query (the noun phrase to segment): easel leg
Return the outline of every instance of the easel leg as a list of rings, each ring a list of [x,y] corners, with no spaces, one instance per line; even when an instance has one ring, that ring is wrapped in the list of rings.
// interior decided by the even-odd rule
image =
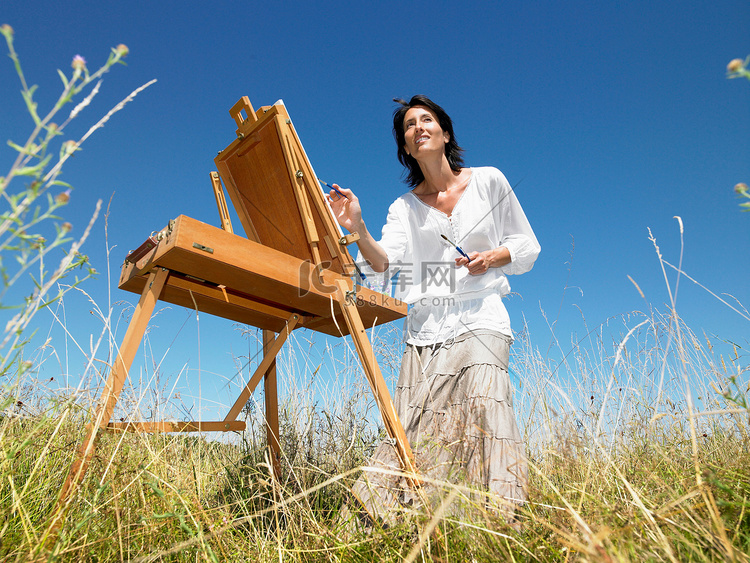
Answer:
[[[77,457],[71,467],[66,481],[60,493],[49,530],[53,536],[62,524],[69,503],[74,493],[84,478],[94,453],[99,429],[105,427],[111,418],[116,404],[158,299],[169,273],[166,269],[159,268],[151,273],[146,284],[125,335],[117,357],[111,370],[104,390],[96,408],[94,419],[87,427],[87,435],[79,449]]]
[[[419,482],[416,476],[413,453],[398,416],[386,385],[355,303],[347,300],[348,287],[343,280],[336,280],[339,303],[344,314],[349,331],[375,398],[389,436],[396,440],[396,448],[404,470],[414,476],[409,479],[415,486]]]
[[[261,377],[265,376],[266,404],[266,416],[269,448],[271,449],[271,459],[275,476],[280,477],[280,446],[278,440],[279,427],[278,414],[278,406],[275,365],[276,356],[291,332],[300,320],[300,315],[295,313],[290,316],[285,326],[275,339],[273,331],[264,331],[264,358],[234,404],[225,418],[223,422],[230,422],[235,421],[260,381]]]
[[[265,412],[267,435],[267,443],[274,474],[278,480],[281,476],[281,469],[280,460],[281,450],[279,440],[279,422],[276,365],[275,357],[265,374],[264,382],[265,400]],[[272,331],[263,330],[264,353],[266,353],[275,339],[275,335]]]

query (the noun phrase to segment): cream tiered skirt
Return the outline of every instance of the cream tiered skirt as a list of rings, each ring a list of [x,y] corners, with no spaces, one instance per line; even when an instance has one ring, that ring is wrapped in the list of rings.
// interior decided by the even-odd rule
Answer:
[[[419,473],[426,478],[424,486],[417,491],[410,488],[399,471],[400,465],[392,441],[386,441],[378,446],[368,466],[351,490],[371,516],[387,522],[391,521],[400,509],[425,507],[432,510],[453,489],[457,489],[459,500],[494,505],[503,515],[512,516],[514,507],[527,499],[527,464],[524,448],[513,410],[513,391],[508,372],[510,338],[494,331],[476,331],[459,336],[455,340],[432,347],[406,345],[395,396],[395,406],[414,453]]]

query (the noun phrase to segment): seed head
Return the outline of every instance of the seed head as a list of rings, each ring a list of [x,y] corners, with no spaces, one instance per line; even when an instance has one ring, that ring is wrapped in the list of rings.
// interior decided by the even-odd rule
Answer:
[[[78,55],[75,55],[71,64],[72,68],[75,70],[84,70],[86,67],[86,61],[82,56],[77,54]]]
[[[70,199],[70,189],[60,193],[56,196],[55,201],[60,205],[64,205],[68,203]]]
[[[72,230],[72,224],[69,222],[64,222],[61,226],[61,231],[64,233],[66,233]]]
[[[741,70],[744,65],[744,60],[737,58],[729,62],[727,66],[727,72],[731,73],[735,73]]]
[[[0,33],[7,36],[11,36],[15,33],[14,32],[13,28],[8,24],[2,24],[0,27]]]
[[[735,185],[734,189],[735,193],[739,195],[743,195],[747,194],[748,190],[749,189],[747,184],[743,183],[739,183]]]
[[[126,45],[122,44],[118,44],[116,48],[115,49],[116,53],[122,57],[124,57],[128,55],[129,51],[128,47]]]

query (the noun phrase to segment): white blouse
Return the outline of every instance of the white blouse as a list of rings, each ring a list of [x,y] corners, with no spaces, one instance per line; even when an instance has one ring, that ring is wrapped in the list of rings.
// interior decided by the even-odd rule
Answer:
[[[390,269],[379,275],[367,266],[360,266],[369,279],[384,286],[391,280],[394,296],[410,304],[405,329],[405,341],[418,345],[429,345],[447,341],[471,330],[490,329],[512,336],[508,314],[501,299],[511,290],[506,275],[525,273],[531,269],[541,249],[530,225],[513,191],[504,175],[494,167],[471,168],[472,174],[469,183],[450,216],[426,204],[411,192],[402,195],[390,207],[380,242],[388,257]],[[455,267],[455,258],[461,257],[455,247],[440,236],[446,236],[468,254],[493,249],[502,246],[510,250],[511,262],[503,267],[491,268],[482,275],[470,276],[466,267]],[[364,261],[360,254],[357,262],[362,265]]]

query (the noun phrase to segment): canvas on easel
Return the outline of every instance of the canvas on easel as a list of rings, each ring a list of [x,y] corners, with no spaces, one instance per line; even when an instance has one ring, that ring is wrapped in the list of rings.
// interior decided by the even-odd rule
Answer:
[[[215,163],[248,238],[285,253],[313,263],[327,263],[327,269],[348,274],[344,267],[351,265],[352,259],[345,247],[339,246],[340,231],[327,206],[317,179],[282,102],[260,108],[256,114],[245,96],[230,111],[238,126],[237,132],[238,138],[215,158]]]

